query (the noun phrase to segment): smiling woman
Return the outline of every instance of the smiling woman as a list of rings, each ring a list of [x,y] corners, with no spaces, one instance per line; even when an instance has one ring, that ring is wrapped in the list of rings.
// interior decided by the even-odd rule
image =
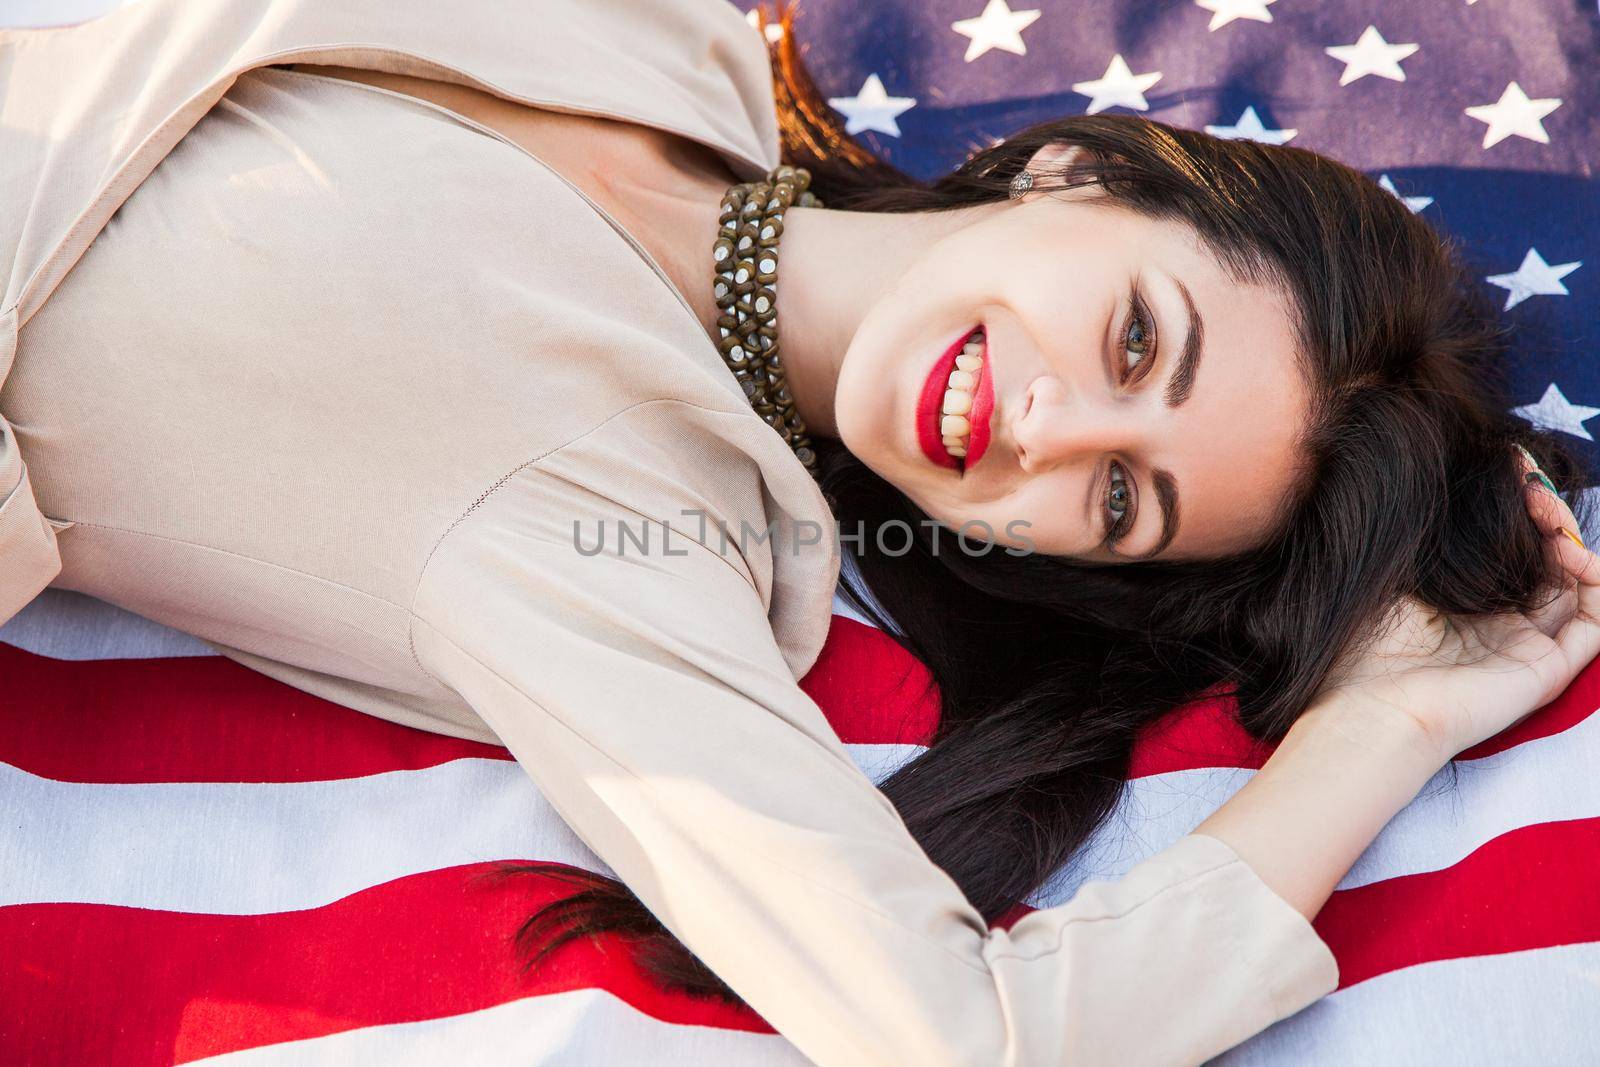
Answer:
[[[932,747],[880,785],[920,844],[989,920],[1029,898],[1109,813],[1135,736],[1170,710],[1207,691],[1232,694],[1244,727],[1260,739],[1289,739],[1399,602],[1465,618],[1545,609],[1560,566],[1525,508],[1519,440],[1565,485],[1579,466],[1561,441],[1534,437],[1506,412],[1503,331],[1446,239],[1365,174],[1309,150],[1213,136],[1128,115],[1075,116],[1022,129],[932,181],[917,180],[867,152],[845,133],[811,82],[787,10],[772,54],[785,160],[807,167],[826,208],[788,211],[780,306],[789,379],[822,459],[823,483],[855,545],[844,595],[931,669],[943,708]],[[1332,768],[1285,770],[1289,782],[1338,781],[1349,787],[1329,809],[1266,806],[1207,824],[1265,867],[1290,870],[1280,888],[1310,916],[1370,838],[1415,789],[1414,771],[1354,752]],[[739,999],[618,882],[585,877],[583,891],[529,918],[523,934],[544,953],[581,934],[617,928],[641,939],[652,972],[677,987]],[[1251,830],[1280,829],[1264,847]]]
[[[878,189],[873,207],[790,208],[784,226],[784,280],[776,299],[784,324],[784,359],[796,404],[809,427],[834,440],[938,523],[1000,545],[1088,561],[1204,559],[1243,551],[1267,541],[1310,476],[1306,447],[1316,372],[1301,308],[1284,266],[1241,244],[1226,258],[1175,207],[1155,213],[1107,192],[1069,122],[1025,156],[1018,137],[967,164],[967,174],[986,156],[1037,176],[1027,193],[887,210],[896,194],[915,196],[910,185]],[[1151,138],[1114,116],[1098,128],[1115,137]],[[1067,188],[1050,179],[1072,174],[1081,179]]]

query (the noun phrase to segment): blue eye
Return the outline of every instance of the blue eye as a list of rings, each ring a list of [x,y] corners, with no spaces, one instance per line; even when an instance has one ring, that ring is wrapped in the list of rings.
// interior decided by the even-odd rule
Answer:
[[[1106,539],[1106,544],[1114,544],[1128,533],[1136,513],[1133,496],[1125,477],[1125,469],[1115,460],[1110,465],[1107,493],[1107,513],[1110,517]]]
[[[1130,381],[1151,363],[1155,348],[1155,331],[1154,322],[1137,291],[1131,299],[1129,321],[1123,332],[1122,344],[1125,354],[1125,382]]]

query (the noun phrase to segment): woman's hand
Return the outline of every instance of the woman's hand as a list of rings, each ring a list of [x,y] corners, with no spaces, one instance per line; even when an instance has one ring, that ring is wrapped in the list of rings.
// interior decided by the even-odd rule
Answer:
[[[1600,557],[1561,531],[1579,529],[1572,511],[1537,479],[1524,487],[1529,513],[1543,535],[1547,557],[1564,577],[1558,597],[1532,612],[1466,619],[1446,616],[1409,597],[1396,605],[1375,639],[1353,659],[1325,691],[1347,714],[1409,717],[1436,751],[1441,764],[1462,750],[1502,731],[1557,697],[1600,650]]]

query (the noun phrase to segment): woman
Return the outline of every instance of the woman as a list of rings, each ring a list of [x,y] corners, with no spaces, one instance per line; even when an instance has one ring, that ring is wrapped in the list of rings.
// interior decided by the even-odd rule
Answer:
[[[328,0],[140,1],[80,28],[0,35],[6,65],[4,241],[13,265],[0,321],[5,429],[0,537],[5,615],[52,579],[197,634],[239,661],[367,713],[508,746],[559,812],[618,874],[545,916],[642,933],[655,972],[678,984],[736,994],[821,1065],[1200,1061],[1332,990],[1335,964],[1307,921],[1376,832],[1450,756],[1550,700],[1600,648],[1594,557],[1560,533],[1577,521],[1530,473],[1489,381],[1496,340],[1438,238],[1366,178],[1306,152],[1223,141],[1126,117],[1078,118],[1025,130],[928,189],[890,171],[807,158],[821,203],[775,213],[747,189],[757,235],[784,256],[780,334],[773,290],[733,283],[788,372],[761,377],[721,334],[738,308],[713,286],[726,192],[778,166],[777,108],[764,47],[724,0],[548,1],[534,14],[405,0],[376,18]],[[998,929],[987,922],[1035,888],[1108,809],[1136,727],[1212,685],[1234,686],[1246,725],[1281,742],[1265,769],[1197,831],[1112,883]],[[837,518],[875,601],[934,671],[944,706],[937,744],[878,792],[796,684],[821,649],[840,561]],[[1574,465],[1552,442],[1527,440],[1561,479]],[[876,535],[898,519],[915,537],[909,552]]]

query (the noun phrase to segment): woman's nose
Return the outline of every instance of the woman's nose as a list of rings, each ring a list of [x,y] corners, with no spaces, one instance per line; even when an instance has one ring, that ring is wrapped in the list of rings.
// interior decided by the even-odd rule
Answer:
[[[1012,429],[1019,464],[1028,474],[1038,474],[1083,456],[1096,457],[1106,451],[1124,447],[1129,429],[1127,414],[1087,399],[1069,397],[1059,378],[1047,374],[1036,377],[1026,390]]]

